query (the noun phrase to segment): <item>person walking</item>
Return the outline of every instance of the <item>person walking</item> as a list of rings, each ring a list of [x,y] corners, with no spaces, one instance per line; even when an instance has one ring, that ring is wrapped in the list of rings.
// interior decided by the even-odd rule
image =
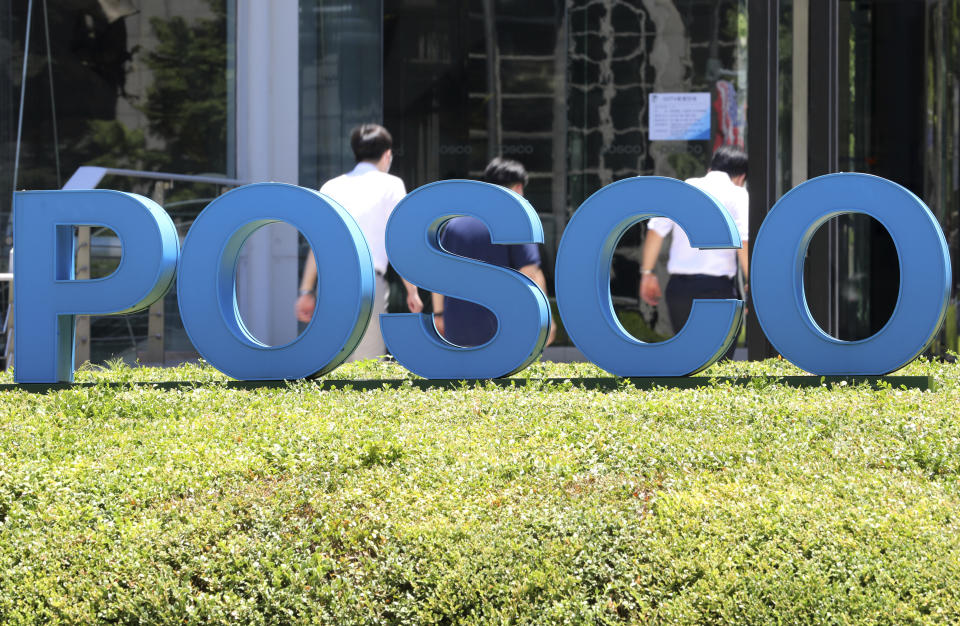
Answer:
[[[546,294],[547,290],[546,280],[541,267],[541,257],[537,244],[514,244],[500,245],[491,243],[489,231],[480,220],[466,215],[450,219],[440,232],[440,243],[443,249],[457,255],[516,270],[528,277]],[[432,297],[435,324],[439,333],[452,343],[466,347],[480,345],[492,339],[497,330],[497,319],[491,311],[474,303],[434,293]],[[529,177],[523,165],[517,161],[496,157],[488,164],[483,175],[483,181],[508,188],[522,196]],[[555,333],[555,326],[552,319],[547,344],[552,343]]]
[[[360,343],[351,355],[350,360],[374,358],[387,352],[380,330],[379,316],[387,310],[389,287],[385,277],[388,261],[385,245],[385,229],[388,218],[396,205],[406,194],[404,183],[400,178],[389,174],[393,156],[391,135],[384,127],[376,124],[365,124],[351,130],[350,144],[357,163],[351,171],[330,180],[321,187],[320,192],[342,205],[357,222],[369,246],[373,259],[376,278],[376,297],[369,324]],[[308,255],[300,283],[295,309],[297,320],[308,323],[313,317],[316,301],[317,267],[312,250]],[[423,306],[416,286],[404,280],[407,306],[412,313],[422,312]]]
[[[739,264],[746,288],[749,272],[747,249],[749,202],[745,185],[747,173],[747,155],[740,149],[730,146],[721,146],[713,155],[709,170],[704,177],[687,179],[686,182],[706,192],[721,203],[734,220],[744,246],[738,249],[703,250],[692,248],[686,235],[673,221],[662,217],[650,218],[642,251],[640,295],[644,302],[655,307],[663,296],[657,276],[653,271],[665,237],[672,233],[672,239],[667,266],[669,277],[665,295],[671,324],[675,333],[679,332],[688,318],[694,298],[738,298],[735,278]],[[732,346],[728,356],[732,355]]]

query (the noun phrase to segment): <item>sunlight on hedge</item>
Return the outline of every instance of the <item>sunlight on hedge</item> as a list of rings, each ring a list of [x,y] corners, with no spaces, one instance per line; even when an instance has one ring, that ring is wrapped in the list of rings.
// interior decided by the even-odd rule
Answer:
[[[76,374],[83,381],[191,380],[204,383],[190,390],[95,386],[42,394],[3,391],[0,406],[0,624],[121,622],[126,623],[613,623],[622,622],[713,623],[960,622],[960,495],[959,365],[918,361],[898,373],[932,375],[940,386],[934,392],[854,386],[795,389],[767,383],[741,387],[719,384],[699,389],[587,391],[566,383],[511,390],[488,385],[451,390],[320,391],[310,383],[292,383],[286,389],[228,390],[221,374],[202,364],[169,369],[85,368]],[[782,360],[714,365],[704,376],[801,374]],[[371,361],[339,367],[333,376],[350,379],[411,377],[396,364]],[[602,376],[594,365],[537,363],[519,376],[532,378]]]

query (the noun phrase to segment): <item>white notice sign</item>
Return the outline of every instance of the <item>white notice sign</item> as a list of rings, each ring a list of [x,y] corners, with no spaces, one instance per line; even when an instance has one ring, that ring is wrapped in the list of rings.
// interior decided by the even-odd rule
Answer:
[[[706,92],[699,93],[653,93],[649,95],[649,140],[661,140],[674,141],[709,140],[711,128],[710,93]]]

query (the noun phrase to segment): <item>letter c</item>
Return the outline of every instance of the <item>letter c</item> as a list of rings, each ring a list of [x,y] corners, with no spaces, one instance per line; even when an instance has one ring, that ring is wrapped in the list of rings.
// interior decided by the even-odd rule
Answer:
[[[616,245],[627,230],[636,223],[654,216],[664,216],[673,220],[686,232],[692,247],[712,249],[739,248],[741,243],[737,228],[726,210],[708,194],[682,181],[659,177],[635,177],[610,184],[589,197],[570,220],[560,243],[556,266],[556,291],[558,307],[567,333],[583,354],[600,367],[618,376],[629,377],[654,376],[684,376],[704,369],[723,355],[734,340],[742,319],[743,301],[734,299],[695,300],[687,323],[674,337],[659,343],[642,342],[629,335],[616,317],[610,295],[610,268]]]

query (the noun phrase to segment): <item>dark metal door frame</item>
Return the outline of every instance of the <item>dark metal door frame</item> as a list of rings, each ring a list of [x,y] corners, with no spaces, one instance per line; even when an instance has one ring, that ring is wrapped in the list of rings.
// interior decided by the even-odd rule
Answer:
[[[753,245],[763,220],[777,200],[777,183],[779,91],[779,55],[780,21],[779,0],[748,0],[748,151],[750,158],[749,252],[752,260]],[[807,141],[807,171],[810,178],[838,171],[839,43],[839,0],[814,0],[809,3],[808,77],[808,137],[794,137],[792,141]],[[810,306],[829,312],[827,333],[837,332],[836,255],[837,239],[835,225],[821,245],[810,248],[808,270],[827,280],[815,280],[806,294]],[[757,360],[775,356],[776,352],[763,334],[755,315],[747,315],[748,358]]]
[[[749,168],[749,231],[748,252],[751,259],[758,229],[776,200],[777,129],[779,76],[778,72],[779,18],[779,0],[748,0],[748,88],[747,145],[750,162]],[[749,360],[760,360],[775,355],[773,348],[766,338],[754,314],[747,313],[747,346]]]
[[[817,0],[809,3],[809,57],[808,154],[808,174],[811,178],[839,171],[839,0]],[[817,279],[808,286],[807,297],[811,308],[823,312],[827,323],[826,331],[836,337],[839,332],[839,266],[837,261],[839,230],[837,220],[832,220],[825,225],[826,235],[815,238],[808,253],[808,269]]]

